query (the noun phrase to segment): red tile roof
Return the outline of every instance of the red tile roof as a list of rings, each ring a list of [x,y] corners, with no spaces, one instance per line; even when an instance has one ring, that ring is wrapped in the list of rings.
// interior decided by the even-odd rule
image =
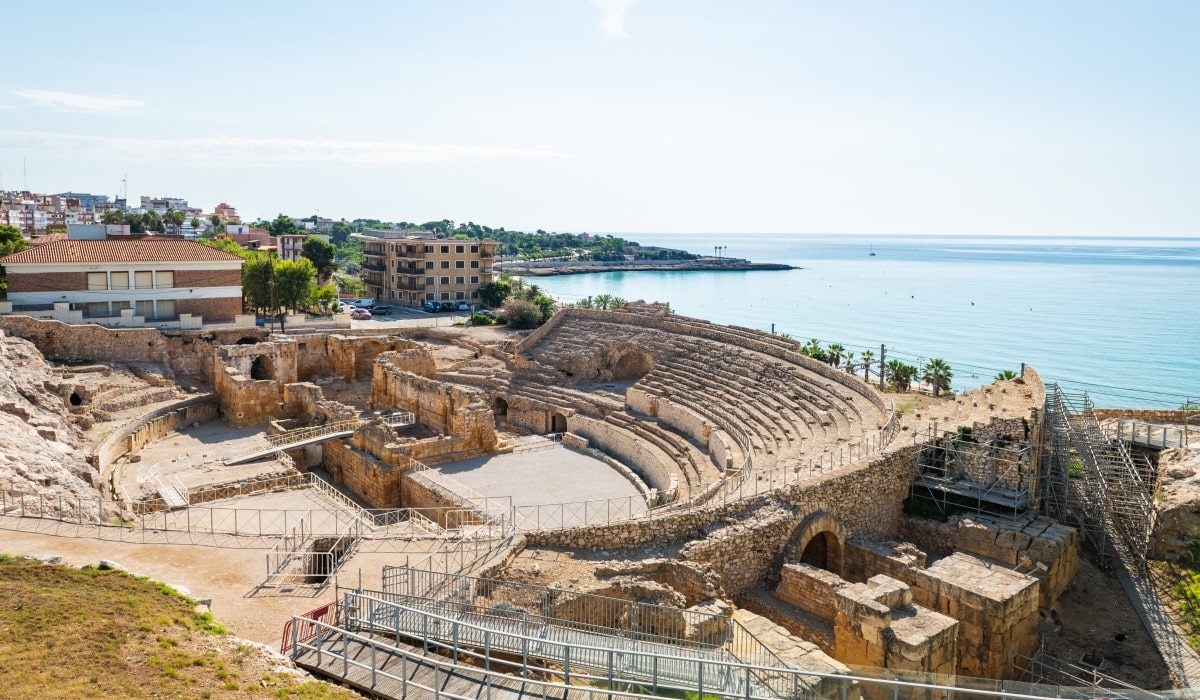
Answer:
[[[0,265],[23,263],[104,263],[127,262],[171,262],[184,261],[225,262],[242,261],[238,256],[186,239],[167,238],[157,239],[153,237],[135,240],[59,240],[34,247],[0,258]]]

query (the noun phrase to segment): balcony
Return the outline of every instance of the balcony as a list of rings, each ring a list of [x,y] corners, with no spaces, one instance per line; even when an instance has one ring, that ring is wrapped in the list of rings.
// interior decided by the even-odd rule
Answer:
[[[386,265],[378,263],[371,262],[369,263],[365,263],[362,265],[362,269],[366,270],[382,272],[386,272],[387,270]]]

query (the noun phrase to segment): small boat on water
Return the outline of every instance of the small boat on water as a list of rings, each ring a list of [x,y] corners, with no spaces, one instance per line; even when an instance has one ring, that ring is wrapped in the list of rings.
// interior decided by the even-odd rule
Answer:
[[[873,250],[873,244],[871,244],[870,247],[869,256],[875,256],[876,254]]]

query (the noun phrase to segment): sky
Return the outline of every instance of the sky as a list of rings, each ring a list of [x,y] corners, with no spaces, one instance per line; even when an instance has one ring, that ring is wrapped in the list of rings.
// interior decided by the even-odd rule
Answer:
[[[5,70],[0,73],[0,188],[120,194],[127,175],[129,195],[180,196],[207,210],[224,200],[251,218],[296,215],[417,221],[447,218],[513,229],[603,232],[754,232],[997,235],[1200,236],[1200,41],[1200,2],[946,1],[473,0],[362,2],[202,2],[57,2],[51,15],[34,2],[5,8]]]

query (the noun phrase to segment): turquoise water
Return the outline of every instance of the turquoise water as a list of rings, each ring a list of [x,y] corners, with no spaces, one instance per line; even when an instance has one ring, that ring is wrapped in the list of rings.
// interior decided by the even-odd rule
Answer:
[[[622,234],[645,245],[671,246],[711,256],[715,245],[727,246],[724,255],[762,262],[785,262],[803,268],[789,271],[727,272],[620,272],[541,278],[535,282],[557,297],[570,301],[607,292],[630,300],[668,301],[676,312],[705,319],[790,334],[793,338],[839,342],[856,352],[886,344],[888,355],[912,363],[938,356],[953,365],[955,390],[968,389],[988,382],[1001,369],[1019,370],[1022,361],[1033,366],[1047,379],[1072,390],[1087,390],[1099,406],[1176,407],[1188,398],[1200,399],[1200,239],[1006,238],[712,234]]]

